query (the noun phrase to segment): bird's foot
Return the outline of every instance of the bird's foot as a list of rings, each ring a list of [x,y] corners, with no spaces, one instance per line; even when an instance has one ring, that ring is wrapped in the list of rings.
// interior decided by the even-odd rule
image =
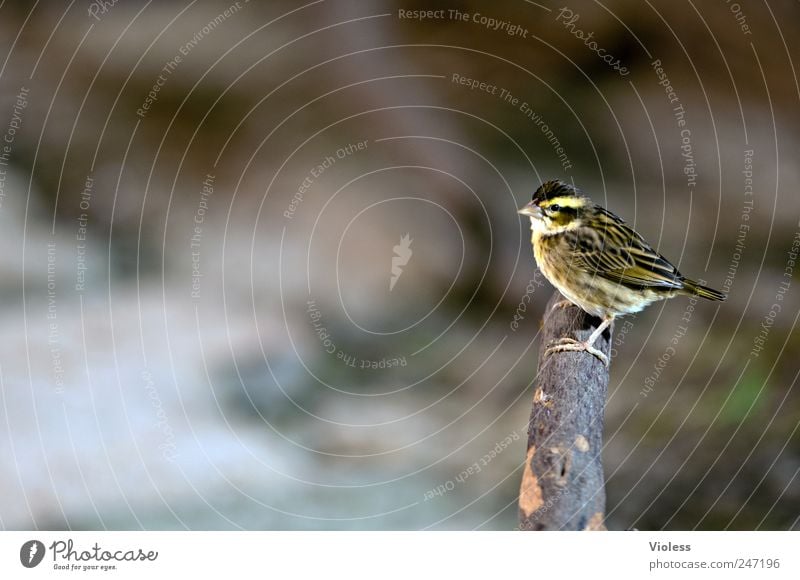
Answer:
[[[543,356],[546,357],[556,352],[579,352],[584,351],[596,356],[608,369],[609,365],[609,359],[604,353],[587,342],[580,341],[570,338],[562,338],[550,343]]]

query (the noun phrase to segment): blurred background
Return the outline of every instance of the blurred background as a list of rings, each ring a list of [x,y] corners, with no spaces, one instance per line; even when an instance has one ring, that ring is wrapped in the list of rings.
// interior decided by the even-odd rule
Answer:
[[[515,213],[544,179],[570,181],[628,221],[685,273],[729,294],[726,304],[671,300],[616,323],[606,420],[607,526],[611,529],[800,529],[800,412],[797,256],[800,242],[797,2],[493,2],[350,1],[30,2],[0,2],[0,288],[0,528],[12,529],[514,529],[544,304],[553,291],[534,266],[527,222]]]

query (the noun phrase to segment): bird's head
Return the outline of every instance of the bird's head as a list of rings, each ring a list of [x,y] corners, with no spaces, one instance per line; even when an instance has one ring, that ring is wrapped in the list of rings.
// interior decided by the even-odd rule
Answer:
[[[573,186],[558,180],[544,182],[535,192],[530,202],[518,210],[518,214],[530,216],[531,222],[531,228],[544,233],[562,231],[576,227],[580,224],[585,213],[593,207],[592,201]]]

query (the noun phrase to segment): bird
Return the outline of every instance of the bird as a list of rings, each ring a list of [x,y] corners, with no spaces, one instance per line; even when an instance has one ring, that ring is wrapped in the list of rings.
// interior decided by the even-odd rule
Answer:
[[[553,307],[563,307],[573,304],[602,321],[585,342],[565,337],[552,342],[545,351],[545,356],[562,351],[585,351],[595,356],[609,367],[608,357],[593,345],[618,316],[639,312],[652,303],[679,295],[697,296],[714,301],[725,301],[726,295],[682,275],[674,265],[657,251],[621,218],[594,202],[577,187],[559,180],[552,180],[543,183],[533,194],[531,201],[518,210],[519,214],[530,217],[531,242],[536,263],[544,276],[566,299]]]

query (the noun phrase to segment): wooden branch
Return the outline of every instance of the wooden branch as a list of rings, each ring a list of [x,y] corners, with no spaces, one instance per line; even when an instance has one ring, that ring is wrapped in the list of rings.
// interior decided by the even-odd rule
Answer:
[[[604,409],[609,377],[609,371],[598,358],[586,352],[557,352],[544,357],[544,351],[552,341],[566,336],[584,341],[601,322],[574,305],[553,308],[565,298],[556,291],[546,306],[542,331],[538,374],[534,389],[533,405],[529,425],[527,458],[520,491],[519,506],[520,530],[604,530],[605,499],[604,480],[601,457]],[[594,346],[610,357],[611,330],[606,330]]]

